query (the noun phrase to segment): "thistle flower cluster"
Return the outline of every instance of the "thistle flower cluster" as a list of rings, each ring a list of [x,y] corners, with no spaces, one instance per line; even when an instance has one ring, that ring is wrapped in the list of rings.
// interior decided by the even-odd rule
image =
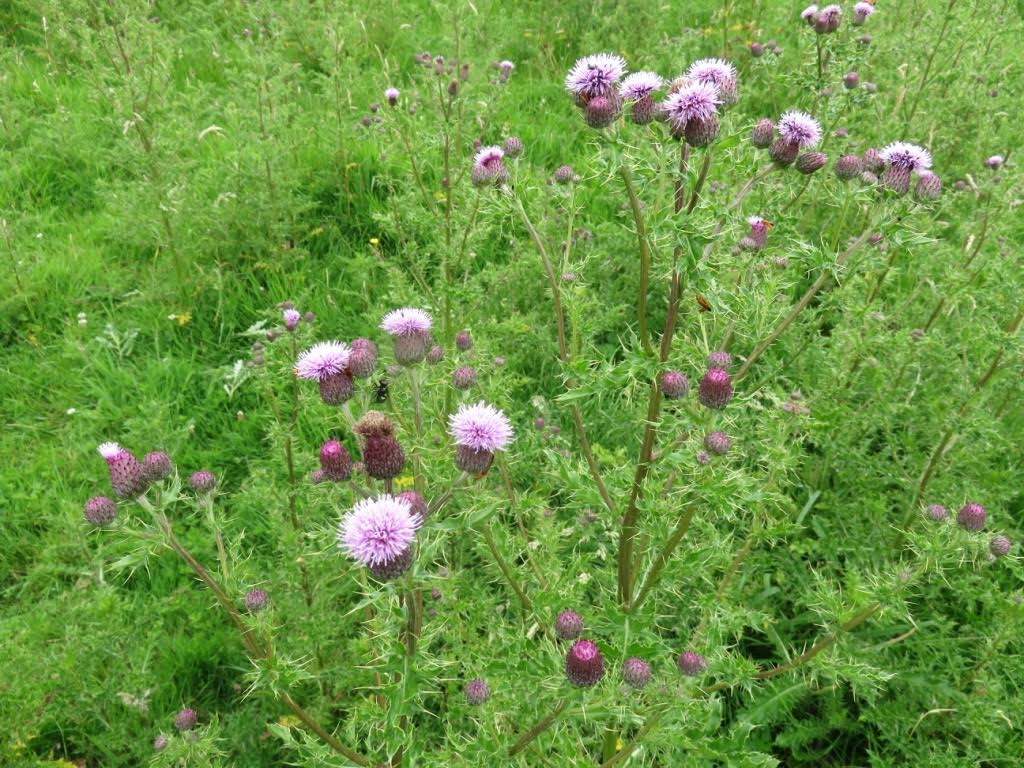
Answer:
[[[810,175],[826,165],[827,157],[824,153],[807,151],[813,149],[821,141],[822,131],[820,123],[811,116],[803,112],[792,110],[783,114],[777,124],[769,118],[763,118],[756,123],[751,132],[751,142],[755,147],[768,149],[770,158],[778,167],[785,168],[795,164],[798,171]]]
[[[965,530],[971,533],[980,533],[985,527],[988,515],[984,506],[975,502],[970,502],[961,507],[956,516],[956,523]],[[1008,554],[1013,546],[1011,540],[1005,535],[997,534],[989,540],[988,549],[992,558],[999,558]],[[924,515],[928,520],[938,523],[946,522],[950,517],[948,510],[940,504],[932,504],[924,509]]]
[[[641,71],[625,76],[626,62],[619,55],[604,53],[587,56],[578,60],[567,75],[565,84],[588,125],[600,129],[612,125],[622,113],[624,105],[628,105],[629,120],[637,125],[646,125],[658,120],[666,123],[671,135],[696,147],[707,146],[719,136],[719,110],[735,104],[739,96],[737,71],[732,64],[722,59],[705,59],[694,62],[684,73],[669,84],[666,97],[660,102],[655,101],[655,94],[667,83],[657,72]]]
[[[932,159],[930,152],[925,148],[905,142],[892,142],[877,153],[882,173],[881,185],[901,196],[906,194],[910,189],[913,177],[918,178],[914,187],[914,197],[920,201],[931,201],[941,196],[942,186],[940,178],[931,171]]]
[[[107,442],[99,445],[97,450],[107,464],[111,485],[117,497],[123,499],[136,498],[146,493],[150,486],[164,479],[173,473],[173,465],[169,456],[160,450],[148,453],[140,463],[131,452],[114,442]],[[109,524],[116,516],[116,504],[108,497],[95,497],[86,503],[84,512],[87,521],[94,525]]]
[[[826,34],[833,33],[839,29],[842,17],[842,9],[839,5],[831,4],[819,9],[818,5],[812,4],[804,9],[801,14],[801,18],[818,34]]]

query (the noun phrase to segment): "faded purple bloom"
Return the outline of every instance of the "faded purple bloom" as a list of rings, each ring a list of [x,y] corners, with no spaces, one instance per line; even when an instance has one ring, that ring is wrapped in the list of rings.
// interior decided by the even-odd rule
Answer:
[[[108,497],[102,496],[98,496],[89,499],[84,506],[84,517],[91,524],[95,526],[102,526],[110,523],[116,518],[117,512],[117,507],[115,502]]]
[[[684,674],[688,676],[696,676],[702,673],[707,667],[706,659],[692,650],[687,650],[678,657],[677,662],[678,669]]]
[[[606,97],[614,93],[614,89],[626,71],[626,62],[622,57],[614,54],[601,53],[587,56],[578,60],[571,69],[565,80],[566,88],[576,97],[585,101],[597,97]]]
[[[985,160],[985,166],[992,170],[996,170],[1000,168],[1004,162],[1004,157],[1000,155],[993,155]]]
[[[721,455],[727,453],[731,445],[731,440],[726,433],[719,431],[715,431],[706,435],[703,442],[705,448],[711,453]]]
[[[247,592],[245,596],[245,605],[248,611],[252,613],[257,613],[265,609],[268,604],[268,595],[263,589],[252,589]]]
[[[371,410],[364,413],[353,430],[362,438],[362,460],[364,471],[371,477],[384,480],[396,477],[403,470],[406,455],[394,435],[394,426],[390,419],[380,412]]]
[[[597,646],[593,642],[584,639],[576,642],[569,651],[566,658],[566,675],[570,682],[577,687],[590,687],[596,685],[604,675],[604,660]]]
[[[729,403],[733,395],[733,388],[728,372],[720,368],[709,368],[705,375],[700,382],[698,395],[701,403],[710,409],[722,409]]]
[[[348,345],[340,341],[329,341],[318,343],[301,353],[295,365],[295,372],[298,377],[303,379],[321,382],[345,372],[349,362],[351,351]]]
[[[985,524],[987,514],[985,509],[982,505],[975,503],[968,503],[958,511],[957,522],[967,530],[976,532],[982,530]]]
[[[722,104],[727,107],[736,103],[738,99],[738,78],[736,69],[730,62],[717,58],[700,59],[693,63],[686,72],[687,77],[697,82],[714,85],[718,89]]]
[[[216,485],[216,478],[214,474],[207,470],[198,470],[189,477],[188,484],[192,490],[199,494],[206,494],[212,492]]]
[[[640,658],[634,657],[629,657],[623,664],[622,674],[624,682],[634,688],[640,689],[646,686],[651,678],[651,669],[649,664]]]
[[[465,685],[464,694],[467,703],[473,706],[478,706],[483,704],[491,697],[491,692],[489,687],[485,680],[477,678],[470,681]]]
[[[711,461],[711,457],[709,453],[703,450],[697,451],[696,458],[697,462],[702,465],[708,465]]]
[[[831,4],[821,9],[816,16],[814,20],[814,28],[819,34],[835,32],[839,27],[842,15],[842,10],[839,5]]]
[[[804,112],[794,111],[788,111],[780,119],[778,125],[778,131],[781,139],[787,143],[805,149],[815,147],[820,140],[822,132],[820,124],[812,117]]]
[[[559,639],[566,640],[573,640],[577,638],[581,635],[584,628],[584,623],[582,617],[576,612],[569,610],[564,610],[557,615],[554,625],[555,632]]]
[[[142,463],[144,475],[147,483],[156,482],[165,478],[173,473],[173,465],[169,456],[165,452],[159,451],[155,451],[147,454],[144,458]]]
[[[174,722],[175,728],[180,731],[188,731],[196,727],[197,721],[197,715],[194,709],[188,708],[182,708],[175,717]]]
[[[853,16],[851,22],[854,26],[862,26],[870,15],[874,14],[875,10],[874,5],[870,2],[861,1],[856,3],[853,8]]]
[[[147,482],[144,468],[131,453],[116,443],[108,442],[98,446],[97,450],[107,463],[111,484],[117,496],[121,498],[132,498],[140,495],[146,491]]]
[[[992,555],[998,558],[1008,554],[1012,546],[1012,544],[1009,538],[1003,535],[996,535],[990,540],[989,549]]]
[[[664,397],[669,400],[675,400],[685,398],[689,391],[689,381],[686,375],[677,371],[668,371],[660,375],[659,382],[659,386]]]
[[[339,547],[350,557],[368,567],[384,565],[399,558],[409,549],[422,522],[422,518],[412,513],[410,504],[406,501],[397,499],[389,495],[384,495],[373,498],[360,499],[341,520],[338,530]]]
[[[816,4],[811,4],[804,9],[800,14],[802,19],[810,26],[814,26],[816,17],[819,9]]]

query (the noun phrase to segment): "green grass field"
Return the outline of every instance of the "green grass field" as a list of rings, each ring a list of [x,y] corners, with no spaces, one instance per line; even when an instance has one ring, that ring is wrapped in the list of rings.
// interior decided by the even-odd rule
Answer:
[[[7,766],[639,766],[1014,766],[1024,764],[1024,572],[1018,551],[1024,528],[1024,219],[1021,215],[1022,4],[965,0],[879,0],[863,28],[851,26],[852,2],[837,33],[815,35],[791,0],[569,1],[288,0],[8,0],[0,5],[0,457],[0,719],[0,765]],[[701,57],[726,57],[739,70],[740,96],[711,147],[682,151],[661,123],[588,128],[564,83],[575,60],[603,50],[672,79]],[[331,437],[360,452],[351,421],[373,407],[393,418],[408,461],[394,483],[440,505],[418,534],[415,564],[403,578],[382,584],[337,549],[336,526],[365,488],[381,494],[393,481],[310,484],[320,444]],[[930,202],[835,178],[834,159],[903,140],[929,149],[944,193]],[[97,446],[110,440],[136,453],[166,450],[178,471],[143,507],[122,500],[116,523],[95,528],[82,517],[87,498],[112,494]],[[380,344],[381,363],[342,411],[292,374],[297,354],[318,340],[359,338]],[[480,399],[502,408],[517,436],[483,476],[462,477],[453,464],[448,414]],[[750,139],[752,125],[796,108],[818,119],[830,165],[814,174],[775,169]],[[397,370],[380,318],[396,306],[429,310],[444,361]],[[566,644],[550,628],[563,609],[577,610],[606,658],[604,680],[584,691],[565,682]],[[237,605],[256,586],[270,594],[270,611],[240,614],[244,635],[158,525],[161,514]],[[497,146],[510,135],[526,146],[503,188],[471,184],[475,142]],[[723,411],[701,407],[697,395],[708,352],[727,348],[734,358],[732,402]],[[970,501],[988,510],[983,533],[929,521],[921,511],[937,502],[955,513]],[[654,680],[641,691],[622,683],[621,662],[633,655],[649,661]],[[689,374],[689,397],[662,403],[657,381],[668,368]],[[270,343],[284,300],[316,315]],[[739,249],[752,214],[773,222],[765,249]],[[202,467],[218,477],[210,509],[185,484]],[[700,678],[679,674],[675,657],[692,646],[708,660]],[[702,437],[712,430],[730,434],[729,453],[703,461]],[[473,707],[463,688],[474,677],[488,680],[490,701]],[[184,706],[198,711],[199,728],[176,734],[173,719]],[[478,381],[467,393],[450,385],[456,367],[473,366]],[[347,757],[298,714],[306,713],[355,754]],[[1008,556],[989,556],[994,535],[1012,541]],[[572,165],[575,183],[551,183],[560,165]],[[454,347],[461,330],[472,332],[472,351]],[[434,55],[457,66],[434,75]],[[755,58],[750,43],[779,45]]]

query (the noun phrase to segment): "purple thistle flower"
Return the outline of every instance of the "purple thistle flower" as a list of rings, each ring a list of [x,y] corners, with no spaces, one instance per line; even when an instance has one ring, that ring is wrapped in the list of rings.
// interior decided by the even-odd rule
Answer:
[[[810,26],[814,26],[819,9],[816,4],[811,4],[804,9],[800,14],[801,18]]]
[[[721,103],[720,92],[716,86],[708,83],[690,82],[671,93],[662,104],[662,110],[675,136],[679,137],[684,134],[687,124],[693,121],[703,122],[718,114],[717,104]]]
[[[213,491],[216,485],[216,479],[214,474],[207,470],[198,470],[189,477],[188,484],[192,490],[199,494],[207,494]]]
[[[702,465],[708,465],[711,461],[711,457],[709,453],[703,450],[697,451],[696,458],[697,462]]]
[[[993,155],[986,159],[984,165],[992,170],[996,170],[1000,168],[1005,161],[1003,155]]]
[[[456,465],[463,471],[478,474],[486,472],[489,468],[495,452],[504,449],[513,440],[514,432],[508,419],[502,411],[481,401],[474,405],[461,405],[458,411],[449,417],[449,431],[456,443]]]
[[[982,530],[985,524],[987,514],[985,509],[982,505],[975,503],[968,503],[958,511],[957,521],[961,526],[967,530],[975,532]]]
[[[647,685],[651,678],[651,669],[649,664],[640,658],[634,657],[627,658],[623,665],[622,675],[625,682],[633,688],[640,689]]]
[[[351,456],[346,448],[338,440],[330,440],[323,443],[319,452],[319,458],[322,474],[321,479],[337,482],[345,481],[351,476],[353,463]]]
[[[872,3],[862,1],[856,3],[853,8],[853,16],[851,23],[855,26],[862,26],[870,15],[874,14],[876,9]]]
[[[471,181],[478,186],[484,186],[490,184],[500,185],[508,179],[509,173],[503,162],[504,150],[497,146],[487,146],[481,148],[474,157],[474,162],[471,171]]]
[[[557,615],[554,625],[555,632],[559,639],[566,640],[574,640],[582,634],[584,627],[584,622],[581,616],[576,612],[569,610],[564,610]]]
[[[173,465],[170,458],[165,452],[159,451],[155,451],[147,454],[144,458],[142,463],[144,475],[147,483],[158,482],[173,473]]]
[[[197,721],[197,715],[194,709],[188,708],[182,708],[176,715],[174,719],[174,725],[177,730],[182,731],[189,731],[196,727]]]
[[[429,364],[436,364],[444,359],[444,351],[442,347],[438,345],[433,345],[427,354],[426,359]]]
[[[731,445],[731,440],[726,433],[719,431],[715,431],[706,435],[703,442],[705,448],[711,453],[719,455],[723,455],[728,452]]]
[[[697,82],[717,86],[723,106],[730,106],[738,102],[738,78],[736,68],[728,61],[717,58],[700,59],[691,65],[685,76]]]
[[[775,129],[775,123],[769,118],[763,118],[756,123],[751,132],[751,142],[755,147],[764,148],[770,147],[774,139]]]
[[[732,364],[732,358],[731,354],[723,350],[710,352],[707,358],[707,367],[715,367],[728,370],[728,369]]]
[[[815,31],[821,34],[835,32],[839,27],[842,15],[842,10],[840,6],[835,4],[831,4],[821,9],[816,16],[815,21]]]
[[[361,379],[369,378],[373,373],[376,367],[378,352],[377,346],[373,341],[363,338],[358,338],[352,341],[348,363],[348,371],[353,377]]]
[[[781,139],[787,143],[804,149],[811,148],[817,145],[821,138],[822,130],[819,122],[806,113],[798,111],[788,111],[780,119],[778,125],[778,131]]]
[[[456,334],[455,340],[456,348],[460,351],[469,351],[472,347],[472,338],[469,332],[464,331]]]
[[[116,443],[108,442],[98,446],[97,450],[107,463],[111,484],[117,496],[121,498],[132,498],[140,495],[146,491],[147,482],[144,468],[131,453]]]
[[[395,344],[394,351],[396,361],[404,366],[421,362],[424,358],[431,342],[430,331],[432,324],[432,317],[423,310],[412,308],[400,308],[387,313],[382,320],[380,328],[392,336]]]
[[[689,381],[686,375],[677,371],[667,371],[659,376],[659,387],[664,397],[669,400],[675,400],[685,398],[689,391]]]
[[[265,609],[268,604],[268,595],[264,590],[258,589],[251,589],[245,596],[245,605],[248,611],[252,613],[257,613]]]
[[[400,95],[400,91],[393,87],[388,87],[384,92],[385,99],[390,106],[396,106]]]
[[[916,145],[905,142],[892,142],[878,153],[879,159],[888,167],[919,174],[923,171],[930,169],[932,164],[932,159],[928,150]]]
[[[678,669],[685,675],[690,676],[696,676],[702,673],[707,667],[706,659],[692,650],[687,650],[678,657],[677,662]]]
[[[466,391],[473,387],[477,380],[477,374],[474,368],[467,366],[463,366],[456,369],[452,375],[452,383],[455,388],[461,391]]]
[[[566,675],[570,682],[577,687],[590,687],[596,685],[604,675],[604,660],[597,646],[589,640],[582,639],[576,642],[569,651],[566,658]]]
[[[748,217],[747,222],[750,227],[750,230],[747,236],[753,245],[752,250],[761,250],[766,246],[767,240],[767,235],[773,224],[762,217],[756,215]]]
[[[288,331],[294,331],[297,327],[301,319],[301,315],[296,309],[287,309],[282,312],[285,326]]]
[[[386,494],[375,498],[360,499],[340,521],[338,531],[339,546],[353,559],[368,567],[384,565],[401,557],[410,547],[422,522],[422,518],[411,511],[411,504]]]
[[[116,518],[117,512],[117,507],[115,502],[108,497],[102,496],[98,496],[89,499],[84,506],[84,516],[87,521],[94,526],[102,526],[110,523]]]
[[[619,94],[625,101],[636,102],[651,97],[653,93],[661,88],[664,84],[663,78],[656,73],[648,71],[640,71],[628,75],[619,86]]]
[[[573,95],[586,101],[594,97],[605,96],[614,93],[614,89],[626,70],[626,62],[622,57],[614,54],[601,53],[587,56],[578,60],[571,69],[565,80],[565,86]]]
[[[470,681],[465,685],[464,694],[467,703],[473,706],[478,706],[483,704],[491,697],[491,692],[489,687],[485,680],[478,678]]]
[[[708,408],[717,409],[722,409],[731,401],[733,394],[733,388],[728,372],[720,368],[709,368],[700,383],[698,393],[700,402]]]
[[[295,372],[298,377],[307,380],[321,382],[345,372],[349,363],[351,351],[348,345],[340,341],[328,341],[318,343],[301,353],[298,358],[295,365]]]
[[[992,555],[997,558],[1002,557],[1008,554],[1012,546],[1010,539],[1003,535],[996,535],[989,541],[989,549]]]

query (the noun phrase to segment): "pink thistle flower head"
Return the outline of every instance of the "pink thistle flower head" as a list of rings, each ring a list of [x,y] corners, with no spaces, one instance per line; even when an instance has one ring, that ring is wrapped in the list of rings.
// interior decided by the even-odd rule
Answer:
[[[928,170],[932,164],[932,159],[928,150],[919,146],[905,142],[892,142],[879,152],[880,159],[888,166],[903,171],[918,173]]]
[[[380,328],[394,337],[415,336],[424,336],[432,329],[432,318],[428,313],[420,309],[412,308],[400,308],[387,313],[382,320]]]
[[[715,85],[719,90],[722,102],[726,104],[732,104],[736,102],[738,97],[738,78],[736,68],[728,61],[718,58],[708,58],[699,60],[690,65],[685,76],[696,82]]]
[[[385,495],[374,498],[360,499],[341,520],[338,531],[339,546],[352,558],[369,567],[379,566],[397,559],[408,550],[423,519],[412,512],[410,502]]]
[[[801,18],[811,24],[813,23],[813,19],[817,14],[819,9],[816,4],[811,4],[804,9],[801,13]]]
[[[481,401],[474,405],[462,405],[456,413],[450,416],[450,432],[458,446],[491,453],[504,449],[513,440],[514,432],[508,419],[502,411]]]
[[[782,139],[789,144],[794,144],[801,148],[808,148],[816,146],[821,139],[822,131],[819,122],[806,113],[797,111],[790,111],[782,115],[778,123],[778,131]]]
[[[566,88],[575,95],[587,99],[612,93],[615,86],[622,78],[626,69],[626,62],[621,56],[607,53],[600,53],[583,57],[576,62],[568,74],[565,81]]]
[[[719,89],[714,84],[699,82],[690,82],[672,93],[663,103],[663,109],[668,120],[676,131],[683,130],[688,123],[705,121],[718,114],[718,104],[722,103]]]
[[[495,146],[487,146],[480,149],[476,154],[474,158],[474,165],[478,166],[491,170],[495,170],[501,164],[505,153],[501,147]]]
[[[855,14],[863,18],[867,17],[874,14],[876,9],[873,4],[869,2],[862,1],[857,3],[852,7]]]
[[[830,4],[821,9],[818,15],[818,19],[823,23],[832,31],[837,28],[842,15],[842,8],[836,4]]]
[[[640,71],[628,75],[619,86],[619,93],[622,98],[629,101],[636,101],[648,97],[663,86],[664,80],[656,73],[648,71]]]
[[[300,313],[294,309],[287,309],[283,311],[283,319],[288,330],[294,330],[299,324],[301,317]]]
[[[346,370],[350,359],[351,351],[348,345],[340,341],[328,341],[318,343],[301,353],[296,362],[295,369],[296,375],[303,379],[322,382],[340,374]]]
[[[116,442],[106,442],[101,444],[97,448],[97,450],[101,456],[108,462],[109,462],[129,452]]]
[[[497,63],[497,68],[505,72],[510,72],[515,68],[515,64],[509,60],[503,60]]]
[[[1004,157],[1001,155],[993,155],[986,159],[985,166],[993,170],[995,170],[1002,166],[1004,162]]]
[[[384,96],[387,101],[391,106],[395,106],[397,104],[400,94],[399,89],[392,87],[388,87],[384,92]]]

